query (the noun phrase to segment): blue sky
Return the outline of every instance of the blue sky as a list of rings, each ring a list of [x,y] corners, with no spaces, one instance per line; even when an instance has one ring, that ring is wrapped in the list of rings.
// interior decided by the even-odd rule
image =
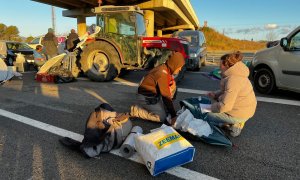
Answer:
[[[208,21],[208,25],[214,28],[228,36],[239,39],[252,39],[257,40],[266,39],[266,35],[271,32],[276,35],[276,39],[285,35],[295,27],[300,25],[299,11],[300,7],[300,0],[190,0],[191,3],[197,15],[201,25],[203,25],[204,21]],[[51,6],[28,0],[0,0],[1,4],[0,9],[1,14],[0,19],[0,23],[3,23],[7,25],[16,25],[19,29],[21,36],[35,36],[45,34],[50,26],[51,28]],[[70,18],[62,17],[62,9],[56,7],[56,20],[57,32],[61,34],[68,33],[70,29],[75,28],[76,30],[76,19]],[[92,24],[95,18],[88,18],[87,24]]]
[[[300,0],[191,0],[191,2],[197,15],[201,25],[203,25],[204,21],[207,20],[209,26],[214,28],[228,36],[239,39],[252,39],[257,40],[266,39],[266,35],[271,31],[278,38],[284,36],[294,28],[300,25],[300,16],[299,12],[300,6]]]

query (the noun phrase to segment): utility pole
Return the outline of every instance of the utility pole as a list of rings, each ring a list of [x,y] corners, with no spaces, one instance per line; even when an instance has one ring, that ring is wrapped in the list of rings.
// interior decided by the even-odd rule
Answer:
[[[52,27],[54,31],[55,34],[56,31],[56,20],[55,11],[55,7],[53,6],[51,6],[52,10]]]

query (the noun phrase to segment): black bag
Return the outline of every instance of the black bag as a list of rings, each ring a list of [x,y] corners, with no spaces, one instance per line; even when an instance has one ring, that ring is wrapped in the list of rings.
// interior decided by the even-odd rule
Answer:
[[[55,76],[55,81],[54,82],[58,84],[63,83],[68,83],[76,81],[75,80],[75,78],[74,77],[70,77],[58,76],[59,75]]]
[[[55,78],[54,82],[57,83],[69,83],[75,81],[75,79],[70,71],[66,69],[61,66],[54,66],[56,67],[52,67],[49,71],[49,74],[55,76]]]
[[[213,131],[214,132],[207,137],[204,136],[200,137],[195,137],[192,139],[198,139],[206,143],[213,145],[223,146],[228,147],[232,147],[233,144],[232,143],[229,138],[225,135],[223,131],[216,126],[212,125],[209,121],[208,123],[211,127]],[[207,114],[208,113],[203,113],[201,112],[200,103],[205,104],[209,104],[211,103],[209,99],[202,96],[200,101],[198,97],[193,97],[195,98],[191,98],[185,99],[181,101],[180,102],[181,107],[185,107],[187,110],[188,108],[195,118],[200,119],[206,120]]]

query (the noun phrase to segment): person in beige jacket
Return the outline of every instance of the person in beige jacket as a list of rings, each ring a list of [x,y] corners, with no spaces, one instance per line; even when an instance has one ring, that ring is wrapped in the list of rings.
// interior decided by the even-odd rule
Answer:
[[[239,136],[243,128],[246,121],[254,115],[257,106],[257,102],[253,88],[251,83],[248,78],[249,74],[249,70],[247,66],[241,61],[243,57],[240,52],[234,52],[234,53],[222,55],[221,59],[220,66],[222,78],[220,84],[221,88],[217,91],[206,94],[217,102],[212,103],[212,112],[207,114],[207,121],[209,121],[213,124],[222,127],[227,127],[230,131],[230,135],[234,137]]]

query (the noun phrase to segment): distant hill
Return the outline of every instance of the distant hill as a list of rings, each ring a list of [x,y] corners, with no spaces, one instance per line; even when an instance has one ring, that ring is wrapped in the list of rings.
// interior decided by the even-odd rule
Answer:
[[[223,51],[230,50],[235,50],[250,51],[254,51],[262,49],[266,47],[266,42],[259,42],[244,40],[240,40],[232,39],[222,34],[211,28],[207,27],[203,27],[201,30],[205,35],[207,43],[207,46],[209,51],[218,50],[225,50]]]

